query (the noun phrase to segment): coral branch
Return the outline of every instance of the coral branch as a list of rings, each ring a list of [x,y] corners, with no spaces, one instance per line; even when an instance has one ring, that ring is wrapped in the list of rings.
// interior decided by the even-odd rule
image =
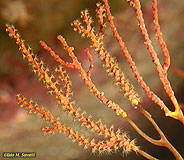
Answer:
[[[70,100],[69,96],[72,94],[70,88],[71,84],[68,77],[65,73],[65,71],[60,65],[56,70],[56,72],[60,73],[61,78],[60,79],[64,82],[66,91],[65,95],[63,94],[63,90],[58,90],[57,86],[59,82],[53,82],[53,76],[50,77],[48,74],[42,63],[40,63],[38,59],[34,60],[34,53],[30,54],[29,50],[27,50],[24,44],[22,38],[21,40],[20,35],[16,36],[15,37],[17,30],[13,27],[8,26],[10,32],[17,41],[18,44],[23,52],[23,53],[30,63],[34,69],[35,73],[37,73],[40,78],[47,87],[51,89],[50,93],[55,94],[57,100],[59,104],[63,105],[62,109],[68,111],[68,114],[72,114],[81,124],[86,126],[86,128],[90,129],[100,135],[104,135],[104,137],[109,137],[110,141],[106,140],[105,142],[100,142],[97,144],[93,143],[93,141],[87,140],[81,138],[77,138],[79,135],[63,125],[62,125],[57,121],[55,120],[50,112],[45,112],[43,108],[41,109],[38,108],[37,105],[33,106],[32,101],[28,102],[23,98],[20,97],[20,95],[17,95],[17,100],[19,104],[25,107],[31,111],[36,112],[40,114],[55,127],[51,129],[47,127],[42,130],[51,133],[57,130],[61,131],[73,137],[78,141],[83,142],[86,146],[90,146],[94,151],[97,150],[100,152],[102,151],[110,151],[113,146],[115,149],[124,147],[124,152],[129,152],[130,150],[137,151],[138,147],[135,146],[134,141],[130,141],[126,134],[122,134],[118,131],[114,133],[111,127],[109,129],[99,121],[95,122],[91,121],[91,116],[86,117],[83,115],[87,114],[84,112],[81,114],[79,113],[80,109],[75,110],[72,105],[73,104]],[[65,42],[63,42],[72,59],[72,60],[76,60],[73,63],[75,67],[81,71],[82,69],[81,65],[77,66],[79,64],[80,64],[70,48]],[[108,104],[108,106],[114,110],[119,114],[126,116],[125,112],[121,110],[119,106],[111,101],[105,100]],[[103,102],[105,98],[98,90],[94,90],[97,91],[96,96],[100,97]],[[44,48],[48,49],[47,45],[43,44]],[[56,55],[49,49],[49,53],[52,52],[52,55]],[[87,76],[86,72],[82,72],[86,75]],[[19,43],[19,41],[22,42],[23,43]],[[83,77],[85,75],[80,75]]]
[[[141,31],[142,35],[144,36],[145,42],[147,46],[151,56],[159,74],[159,77],[163,85],[166,92],[170,98],[173,103],[175,110],[174,112],[170,111],[161,99],[154,93],[153,93],[144,81],[139,73],[134,61],[133,60],[125,45],[116,28],[113,21],[113,18],[110,11],[110,7],[108,4],[107,0],[102,0],[105,6],[106,12],[107,17],[111,28],[115,38],[116,38],[121,49],[130,67],[138,82],[145,92],[152,100],[154,102],[164,111],[166,116],[169,116],[180,121],[184,124],[184,117],[182,112],[174,95],[174,93],[171,87],[170,83],[167,78],[167,75],[163,70],[156,53],[154,50],[150,40],[146,29],[140,4],[139,0],[134,0],[134,2],[133,3],[128,0],[126,1],[129,3],[135,8]]]
[[[55,60],[63,66],[65,66],[69,68],[74,68],[74,65],[71,63],[66,62],[64,61],[57,55],[56,54],[51,48],[47,46],[45,42],[41,41],[40,42],[40,43],[44,49],[48,51],[54,58]]]
[[[149,97],[159,106],[160,106],[162,110],[164,110],[165,113],[168,113],[169,111],[165,104],[160,99],[157,95],[153,93],[144,81],[139,73],[134,61],[133,60],[130,53],[128,51],[127,46],[126,48],[125,44],[122,39],[118,33],[118,32],[114,24],[112,14],[111,16],[110,7],[108,4],[107,0],[102,0],[105,5],[106,13],[110,26],[114,35],[114,36],[118,42],[119,45],[127,61],[128,62],[131,69],[137,80],[137,81],[143,89],[148,96]],[[133,7],[135,5],[132,1],[127,1],[132,4],[133,3]]]
[[[91,24],[91,19],[89,15],[87,10],[86,10],[82,12],[82,17],[87,26],[87,29],[86,29],[80,24],[78,20],[74,21],[73,24],[76,28],[75,30],[77,30],[84,36],[85,34],[88,38],[89,37],[93,44],[92,46],[93,46],[100,57],[100,59],[104,62],[104,66],[106,69],[107,73],[109,73],[109,75],[114,77],[115,81],[114,81],[116,86],[117,85],[119,86],[121,90],[123,90],[125,94],[123,95],[127,96],[129,101],[134,105],[138,105],[138,104],[140,101],[140,97],[139,97],[137,92],[134,91],[134,89],[133,85],[130,84],[127,78],[125,78],[125,76],[123,72],[122,72],[115,59],[112,57],[110,55],[105,49],[103,43],[103,36],[98,37],[94,30],[92,29]]]
[[[155,24],[156,30],[156,34],[158,34],[157,36],[160,37],[160,43],[162,43],[163,45],[162,48],[163,46],[162,51],[164,48],[164,55],[166,56],[166,60],[164,66],[162,67],[160,63],[159,59],[157,56],[157,54],[153,48],[151,41],[149,38],[149,37],[145,24],[142,11],[141,8],[140,1],[138,0],[134,0],[135,5],[134,6],[134,7],[136,11],[137,18],[139,22],[139,26],[141,30],[141,32],[145,40],[145,43],[148,49],[153,60],[153,62],[156,66],[157,71],[159,75],[159,77],[163,85],[165,90],[172,102],[175,108],[175,111],[173,112],[166,110],[165,113],[166,116],[169,116],[180,121],[184,124],[184,117],[182,112],[180,108],[171,86],[171,85],[167,77],[167,75],[166,71],[169,66],[169,58],[167,55],[170,53],[167,53],[166,49],[164,44],[163,43],[162,38],[159,34],[158,25],[158,21],[157,18],[156,13],[154,13],[155,19],[156,20],[154,26]],[[157,1],[153,1],[153,8],[154,8],[156,4],[154,3]],[[154,10],[153,12],[155,12]]]
[[[97,143],[96,144],[94,139],[90,140],[79,134],[78,132],[74,131],[69,127],[66,127],[63,123],[63,125],[59,122],[59,118],[55,119],[52,114],[48,111],[46,111],[42,106],[42,109],[39,108],[38,105],[33,105],[33,101],[31,99],[28,103],[25,98],[18,95],[16,96],[18,104],[21,106],[30,111],[29,113],[33,112],[42,116],[46,121],[51,123],[51,124],[55,127],[51,129],[48,127],[43,128],[41,129],[45,132],[43,133],[55,133],[53,132],[58,131],[61,133],[66,134],[71,138],[73,138],[73,141],[78,141],[79,145],[81,145],[83,144],[85,149],[89,148],[88,147],[92,148],[92,152],[98,151],[99,153],[104,152],[112,152],[112,148],[115,148],[115,150],[123,147],[123,152],[129,153],[132,149],[136,152],[139,149],[135,147],[134,141],[130,141],[126,134],[120,135],[122,136],[118,138],[118,140],[116,136],[111,138],[112,139],[104,141],[100,141]]]
[[[165,61],[163,65],[162,66],[164,72],[166,73],[170,65],[170,56],[167,48],[166,45],[165,41],[163,39],[162,34],[161,32],[159,23],[158,18],[158,13],[157,4],[157,0],[152,0],[153,17],[153,22],[155,29],[156,36],[161,47],[163,53],[165,57]]]
[[[91,74],[94,67],[93,62],[93,60],[91,54],[89,53],[89,49],[87,48],[85,48],[85,52],[89,59],[90,63],[89,70],[88,69],[87,74],[88,80],[91,76]]]
[[[23,56],[32,67],[34,73],[38,76],[40,81],[48,88],[50,94],[54,95],[62,110],[67,111],[67,115],[72,115],[73,119],[79,121],[81,126],[99,136],[100,135],[103,140],[99,140],[85,137],[81,134],[60,123],[60,119],[53,116],[51,112],[39,107],[32,100],[28,101],[22,96],[18,94],[16,97],[19,105],[29,111],[29,113],[34,113],[39,115],[49,123],[50,127],[47,126],[42,128],[44,133],[55,133],[57,130],[59,133],[66,134],[74,142],[76,141],[86,149],[91,148],[92,152],[112,152],[121,149],[123,153],[128,153],[131,151],[138,153],[144,157],[151,160],[158,160],[139,148],[134,141],[129,138],[127,134],[118,129],[116,131],[112,125],[109,129],[101,120],[96,121],[92,120],[92,116],[81,110],[72,100],[72,84],[65,68],[75,69],[79,74],[91,93],[102,103],[113,110],[118,115],[125,119],[135,130],[140,135],[149,142],[155,145],[168,148],[177,160],[181,160],[183,159],[177,150],[173,147],[152,117],[152,115],[144,109],[140,102],[140,97],[121,69],[115,58],[111,56],[109,52],[105,49],[104,38],[106,26],[104,22],[104,18],[108,18],[109,25],[117,42],[129,65],[137,81],[136,81],[142,88],[148,97],[164,111],[166,116],[169,116],[180,121],[184,124],[184,116],[175,96],[167,76],[168,69],[170,65],[170,56],[163,38],[158,20],[158,13],[157,0],[152,0],[153,19],[153,23],[155,30],[155,34],[159,43],[165,59],[164,63],[162,66],[158,56],[153,47],[146,28],[141,7],[141,4],[139,0],[126,0],[128,4],[134,8],[135,10],[141,33],[145,41],[145,43],[158,73],[160,80],[163,85],[165,91],[175,107],[175,111],[171,111],[157,95],[151,91],[148,85],[144,81],[140,74],[132,57],[124,43],[122,38],[119,34],[113,20],[114,18],[111,14],[110,7],[107,0],[102,0],[103,3],[97,3],[97,10],[96,10],[99,26],[98,32],[92,25],[93,21],[88,12],[88,10],[81,11],[81,17],[84,23],[81,23],[77,20],[73,21],[74,31],[78,31],[82,37],[87,37],[91,42],[91,46],[102,62],[106,71],[114,80],[114,84],[118,86],[124,93],[124,95],[131,103],[134,108],[139,110],[142,114],[151,124],[160,136],[160,139],[156,139],[152,138],[140,129],[131,119],[126,111],[118,104],[105,96],[103,91],[98,90],[92,79],[92,73],[94,66],[92,54],[90,53],[89,48],[85,48],[84,51],[88,58],[89,62],[89,67],[86,72],[81,63],[78,59],[74,51],[74,48],[69,46],[64,38],[60,35],[57,37],[70,58],[72,62],[65,61],[61,58],[44,42],[40,41],[41,46],[60,64],[55,69],[54,74],[50,72],[43,62],[39,60],[30,47],[25,46],[24,41],[18,33],[14,26],[7,25],[6,31],[9,33],[9,36],[15,39]],[[175,72],[182,75],[177,69],[171,69]]]

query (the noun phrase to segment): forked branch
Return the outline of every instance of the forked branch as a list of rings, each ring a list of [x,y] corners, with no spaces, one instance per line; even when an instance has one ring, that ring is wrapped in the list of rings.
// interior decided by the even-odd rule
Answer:
[[[46,127],[42,128],[44,133],[54,133],[58,131],[61,133],[66,134],[80,145],[83,145],[85,149],[87,148],[91,148],[93,152],[98,151],[99,153],[116,151],[120,148],[123,148],[123,152],[126,153],[133,151],[140,154],[148,159],[155,160],[157,159],[140,149],[135,143],[134,140],[130,140],[126,133],[125,133],[120,130],[115,130],[113,126],[109,128],[100,120],[96,121],[88,114],[84,110],[82,113],[80,108],[76,106],[72,100],[73,93],[71,87],[71,82],[65,68],[71,68],[76,70],[79,74],[91,93],[102,103],[113,110],[117,115],[123,118],[146,140],[154,145],[166,147],[170,150],[177,160],[181,160],[183,159],[179,153],[170,143],[164,134],[148,112],[141,105],[140,100],[141,98],[120,67],[115,58],[111,56],[109,52],[105,49],[104,40],[104,33],[106,26],[104,22],[104,18],[107,17],[111,29],[115,38],[131,69],[139,84],[145,92],[147,96],[165,112],[165,115],[178,120],[184,124],[184,117],[167,77],[168,69],[170,65],[170,56],[165,43],[163,39],[158,20],[157,0],[152,0],[153,16],[153,22],[156,35],[165,59],[163,65],[161,65],[160,61],[151,43],[144,21],[140,1],[138,0],[126,0],[135,10],[140,29],[151,57],[157,69],[160,80],[164,87],[165,91],[175,107],[175,111],[170,111],[169,109],[159,97],[153,92],[150,89],[141,76],[132,57],[124,43],[122,38],[119,34],[115,25],[110,11],[110,7],[107,0],[102,0],[103,4],[98,2],[97,7],[97,16],[99,24],[99,31],[96,31],[92,25],[93,22],[87,10],[81,11],[81,17],[83,20],[84,25],[77,20],[73,21],[74,30],[79,32],[81,36],[89,38],[91,42],[91,48],[94,48],[95,52],[101,60],[106,71],[114,80],[114,84],[118,86],[124,93],[124,95],[131,103],[133,107],[138,109],[143,114],[156,130],[160,136],[159,140],[152,138],[142,131],[130,118],[128,113],[118,104],[105,96],[104,92],[99,90],[93,82],[92,77],[91,79],[94,66],[92,55],[87,47],[84,50],[89,60],[89,67],[87,71],[85,71],[78,59],[74,51],[74,48],[69,46],[64,38],[60,35],[57,37],[73,62],[66,62],[41,40],[40,43],[45,50],[52,56],[59,65],[55,69],[55,74],[50,74],[49,69],[45,67],[44,63],[37,58],[30,47],[26,47],[23,40],[14,27],[8,25],[6,30],[9,34],[9,36],[14,38],[19,46],[19,50],[23,53],[23,57],[27,60],[32,67],[34,72],[37,74],[40,80],[48,89],[50,94],[55,95],[56,99],[61,106],[61,109],[67,111],[68,115],[73,115],[74,120],[79,121],[82,126],[98,135],[103,136],[103,140],[99,141],[85,137],[83,135],[60,123],[60,119],[53,116],[51,112],[45,110],[43,107],[41,108],[31,100],[27,101],[23,96],[17,95],[17,100],[20,105],[29,111],[29,113],[35,113],[41,115],[46,121],[50,123],[52,127]]]

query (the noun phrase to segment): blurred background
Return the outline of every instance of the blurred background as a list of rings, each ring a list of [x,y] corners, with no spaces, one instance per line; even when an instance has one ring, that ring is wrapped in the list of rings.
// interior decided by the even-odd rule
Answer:
[[[138,159],[143,160],[144,158],[132,152],[126,156],[123,154],[121,149],[116,153],[98,155],[98,153],[92,154],[90,150],[85,150],[76,143],[73,143],[67,136],[58,134],[52,135],[48,134],[44,136],[40,128],[47,126],[44,120],[38,116],[26,113],[28,112],[16,104],[15,94],[19,93],[43,106],[53,112],[54,116],[59,116],[61,121],[75,130],[77,130],[89,137],[94,137],[100,139],[99,137],[87,132],[78,122],[73,122],[73,119],[64,112],[60,111],[59,106],[53,97],[48,94],[48,90],[40,83],[26,62],[22,60],[22,56],[14,40],[9,37],[5,30],[5,24],[13,24],[19,31],[26,43],[30,45],[39,58],[44,61],[51,70],[55,68],[57,64],[52,58],[39,44],[39,40],[43,40],[59,54],[65,61],[70,61],[66,52],[63,50],[56,37],[60,34],[65,37],[69,45],[75,47],[75,52],[87,72],[89,63],[83,49],[91,45],[90,41],[86,39],[82,39],[78,33],[72,30],[71,22],[76,19],[80,19],[80,11],[87,8],[94,20],[94,24],[98,31],[98,26],[95,13],[97,0],[34,0],[0,0],[0,136],[0,154],[1,158],[3,152],[36,152],[38,160],[98,160],[123,159],[127,160]],[[139,29],[137,23],[134,10],[126,4],[125,0],[109,0],[117,28],[126,44],[143,78],[154,92],[159,96],[172,111],[173,109],[171,103],[164,91],[154,66],[145,45]],[[184,79],[176,74],[174,67],[184,71],[184,30],[184,1],[159,0],[159,18],[163,35],[171,55],[171,69],[168,74],[170,80],[176,96],[181,106],[184,102]],[[175,159],[167,149],[155,146],[147,142],[138,135],[128,124],[128,123],[108,108],[99,103],[97,99],[89,91],[75,70],[67,70],[71,77],[72,83],[72,87],[74,94],[73,98],[76,103],[76,107],[80,107],[88,113],[92,115],[95,121],[100,119],[109,126],[114,125],[116,129],[121,128],[123,132],[127,132],[131,139],[136,139],[136,144],[149,153],[163,160]],[[105,44],[108,51],[115,57],[132,84],[142,98],[142,104],[153,116],[156,121],[167,137],[180,153],[184,156],[184,130],[180,122],[164,116],[163,112],[149,99],[138,85],[130,70],[127,63],[120,50],[107,23],[107,28],[105,32]],[[92,80],[100,91],[104,91],[106,97],[116,102],[125,109],[130,117],[149,135],[159,140],[159,137],[153,128],[138,111],[134,109],[123,95],[116,87],[112,85],[113,80],[107,76],[98,57],[94,54],[94,50],[90,49],[93,57],[95,66],[92,75]],[[149,1],[141,1],[146,25],[151,39],[161,61],[163,63],[163,56],[155,36],[152,21],[151,0]]]

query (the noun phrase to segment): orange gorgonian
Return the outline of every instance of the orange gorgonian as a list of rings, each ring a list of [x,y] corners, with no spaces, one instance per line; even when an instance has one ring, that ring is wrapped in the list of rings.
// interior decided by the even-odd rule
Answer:
[[[42,128],[44,133],[53,133],[59,130],[59,133],[66,134],[84,148],[91,148],[92,152],[111,152],[122,148],[124,153],[127,153],[133,151],[145,157],[145,158],[154,160],[157,159],[144,151],[134,143],[136,142],[130,139],[128,135],[120,130],[115,131],[113,125],[109,128],[100,120],[96,121],[88,114],[75,105],[72,99],[73,92],[71,88],[72,84],[69,76],[64,68],[71,68],[77,71],[91,93],[98,98],[101,103],[110,108],[119,116],[126,120],[145,140],[155,145],[165,147],[174,155],[177,160],[181,160],[183,159],[179,153],[169,141],[153,119],[150,113],[147,112],[140,102],[141,98],[131,83],[125,75],[117,61],[107,50],[104,43],[104,32],[106,28],[106,24],[103,20],[106,18],[119,47],[128,63],[138,83],[145,92],[146,95],[163,111],[165,115],[177,120],[184,124],[184,117],[167,76],[168,71],[170,64],[170,56],[165,42],[163,39],[158,18],[158,13],[157,0],[152,0],[153,25],[154,25],[156,37],[159,43],[164,56],[164,62],[162,65],[153,46],[146,28],[140,2],[139,0],[126,0],[129,5],[135,9],[135,13],[137,18],[139,27],[145,43],[158,73],[158,75],[166,93],[170,99],[175,109],[174,111],[171,111],[156,93],[152,91],[143,79],[132,57],[124,43],[123,38],[119,35],[118,30],[114,22],[114,18],[111,13],[109,4],[107,0],[102,0],[102,3],[97,3],[97,15],[99,26],[99,31],[93,25],[93,21],[89,14],[88,10],[81,11],[81,16],[83,23],[78,20],[73,21],[74,31],[78,31],[82,37],[87,37],[91,42],[90,47],[94,48],[95,52],[101,60],[106,71],[114,80],[114,84],[124,93],[124,95],[131,104],[143,114],[156,130],[160,136],[159,140],[151,138],[138,127],[131,119],[126,111],[120,105],[106,97],[105,93],[99,90],[93,81],[91,76],[93,71],[94,65],[92,55],[90,52],[89,48],[85,48],[84,50],[90,62],[88,71],[85,70],[74,52],[74,48],[69,46],[63,36],[60,35],[57,37],[73,62],[68,62],[64,60],[58,55],[44,42],[40,41],[41,46],[51,55],[58,64],[53,75],[42,61],[34,54],[31,48],[25,45],[24,41],[14,26],[7,25],[6,31],[9,33],[9,36],[15,39],[18,46],[24,57],[32,67],[33,70],[40,80],[48,89],[50,94],[54,95],[62,110],[66,110],[68,114],[73,115],[74,120],[78,121],[89,130],[94,132],[98,135],[103,136],[103,140],[91,139],[80,134],[64,124],[63,124],[59,118],[53,116],[51,112],[46,110],[44,107],[40,107],[31,100],[27,100],[24,96],[17,94],[17,101],[20,106],[23,107],[31,113],[37,114],[50,123],[52,127],[46,127]]]

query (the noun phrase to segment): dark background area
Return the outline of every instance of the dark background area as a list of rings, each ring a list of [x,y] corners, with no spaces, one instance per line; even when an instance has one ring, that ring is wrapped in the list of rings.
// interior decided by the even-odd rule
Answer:
[[[32,99],[40,105],[53,112],[54,116],[60,116],[62,122],[90,137],[95,136],[90,133],[86,132],[85,128],[81,128],[79,122],[73,122],[72,118],[60,110],[59,106],[53,97],[49,95],[45,87],[39,81],[22,57],[14,40],[9,37],[5,30],[5,24],[13,24],[19,31],[23,38],[32,48],[35,54],[47,64],[52,71],[57,64],[52,58],[39,44],[39,40],[43,40],[51,47],[62,57],[69,62],[68,54],[63,50],[56,37],[60,34],[64,36],[70,46],[74,46],[75,52],[79,59],[86,69],[88,69],[89,62],[82,48],[88,47],[91,43],[86,39],[82,39],[78,33],[73,31],[73,27],[70,25],[73,20],[80,19],[80,11],[87,7],[94,21],[94,26],[98,26],[95,14],[97,0],[5,0],[0,0],[0,136],[0,157],[5,152],[36,152],[38,160],[44,160],[105,160],[120,159],[131,160],[136,159],[143,160],[143,157],[132,152],[127,155],[123,154],[121,149],[116,153],[105,153],[101,155],[97,153],[92,154],[90,150],[85,150],[76,143],[72,143],[67,136],[58,134],[52,135],[48,134],[44,136],[40,128],[48,125],[39,117],[28,113],[17,105],[15,97],[17,93],[24,95],[27,99]],[[171,110],[173,110],[172,105],[161,84],[157,73],[145,45],[138,26],[134,10],[122,0],[110,1],[110,3],[116,26],[129,50],[143,78],[154,92],[160,97]],[[95,120],[101,119],[109,126],[114,125],[116,129],[120,128],[124,131],[127,132],[131,139],[136,139],[136,144],[150,154],[163,160],[173,160],[174,158],[168,150],[162,147],[154,146],[143,139],[128,125],[128,123],[105,106],[99,103],[97,99],[87,89],[75,70],[68,70],[72,80],[74,94],[73,98],[76,102],[76,106],[81,108],[93,116]],[[184,131],[183,126],[180,122],[164,116],[163,112],[149,99],[138,85],[130,70],[126,61],[121,52],[117,43],[113,37],[110,29],[107,24],[107,29],[105,35],[105,42],[107,50],[115,57],[125,73],[142,98],[142,104],[152,115],[169,140],[184,157]],[[166,41],[171,57],[171,68],[175,67],[184,71],[184,30],[184,1],[159,0],[159,18],[164,39]],[[104,92],[107,97],[115,101],[126,110],[129,116],[149,135],[158,139],[159,137],[152,126],[146,121],[144,117],[129,104],[124,96],[118,92],[118,88],[112,85],[113,80],[107,76],[100,61],[94,53],[93,56],[95,68],[92,74],[92,78],[98,89]],[[161,61],[163,63],[163,56],[161,52],[157,41],[154,35],[154,30],[152,22],[151,0],[147,1],[142,1],[142,7],[147,28],[151,39]],[[184,104],[184,79],[169,70],[168,76],[176,96],[180,104]]]

